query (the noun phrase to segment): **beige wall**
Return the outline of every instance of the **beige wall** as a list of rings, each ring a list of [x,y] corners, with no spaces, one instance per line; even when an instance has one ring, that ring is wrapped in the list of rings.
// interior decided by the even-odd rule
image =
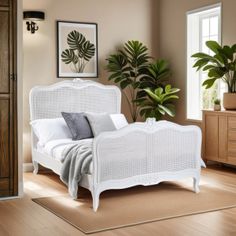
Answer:
[[[29,90],[34,86],[39,85],[45,85],[61,81],[56,75],[56,20],[68,20],[84,22],[96,22],[98,25],[98,45],[99,67],[99,80],[106,84],[107,75],[104,70],[105,60],[109,54],[113,52],[115,48],[127,41],[132,39],[139,40],[146,44],[149,48],[152,55],[156,57],[158,52],[158,36],[157,32],[158,22],[158,0],[66,0],[42,0],[38,1],[32,0],[23,0],[23,6],[24,10],[42,10],[46,12],[46,17],[45,21],[39,23],[40,29],[33,35],[26,31],[25,21],[23,27],[24,60],[23,77],[23,112],[24,116],[23,135],[23,140],[24,162],[31,162],[30,145],[29,107],[28,102]],[[127,115],[126,105],[124,103],[122,107],[123,112]]]
[[[183,124],[193,123],[186,120],[186,51],[186,12],[192,10],[205,6],[217,3],[221,1],[213,0],[160,0],[159,6],[160,12],[159,26],[159,30],[160,34],[158,39],[160,51],[160,57],[165,58],[170,61],[173,77],[172,75],[172,80],[175,86],[181,88],[180,100],[177,103],[177,114],[173,121]],[[235,12],[236,6],[236,0],[222,0],[222,44],[231,44],[236,43],[236,28],[233,23],[236,22],[236,16]],[[200,123],[194,123],[201,125],[201,121]]]
[[[24,162],[31,162],[28,95],[31,88],[36,85],[41,85],[50,84],[61,80],[56,77],[56,20],[71,20],[85,22],[94,22],[98,23],[99,76],[99,81],[106,83],[107,74],[104,69],[105,63],[105,59],[117,47],[130,39],[136,39],[145,43],[150,49],[151,54],[155,57],[159,57],[167,59],[170,63],[172,71],[172,83],[177,87],[181,88],[180,99],[177,103],[177,114],[173,121],[183,124],[187,124],[192,123],[200,125],[202,123],[195,123],[186,120],[186,12],[192,10],[205,6],[220,2],[215,0],[111,0],[101,0],[97,1],[89,0],[42,0],[38,1],[30,0],[23,0],[23,6],[24,10],[43,10],[46,14],[46,20],[40,23],[40,29],[34,36],[25,30],[25,22],[23,26],[24,59],[23,78],[23,104],[24,124],[23,128],[24,136],[23,140]],[[229,44],[236,43],[236,29],[232,22],[236,22],[236,13],[235,15],[236,4],[236,0],[222,0],[222,44]],[[125,114],[128,115],[126,104],[123,103],[122,109]]]

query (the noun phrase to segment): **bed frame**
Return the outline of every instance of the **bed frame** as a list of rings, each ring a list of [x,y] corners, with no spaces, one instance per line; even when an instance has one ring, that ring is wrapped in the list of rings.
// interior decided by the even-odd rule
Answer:
[[[137,185],[152,185],[157,184],[163,181],[171,181],[189,177],[193,178],[193,186],[195,192],[199,192],[199,186],[201,166],[201,132],[199,128],[195,126],[181,126],[167,121],[155,122],[151,119],[143,123],[135,123],[116,131],[110,132],[104,132],[94,139],[93,146],[93,173],[84,175],[79,185],[90,190],[93,198],[93,210],[97,211],[100,193],[109,189],[122,189]],[[61,117],[61,111],[70,112],[97,112],[120,113],[121,103],[121,94],[119,89],[115,86],[107,86],[96,82],[77,79],[73,81],[65,81],[49,86],[34,87],[30,93],[30,115],[31,121],[36,119]],[[32,130],[32,156],[34,168],[34,173],[38,174],[38,163],[54,171],[55,173],[60,174],[62,164],[51,157],[42,153],[37,150],[37,138]]]

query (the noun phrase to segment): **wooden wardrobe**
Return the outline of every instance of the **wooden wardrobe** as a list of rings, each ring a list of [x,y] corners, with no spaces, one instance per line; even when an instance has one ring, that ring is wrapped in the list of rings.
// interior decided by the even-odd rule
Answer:
[[[17,35],[16,31],[17,13],[17,0],[0,0],[0,197],[18,196],[18,185],[17,140],[17,104],[16,59],[16,47]]]

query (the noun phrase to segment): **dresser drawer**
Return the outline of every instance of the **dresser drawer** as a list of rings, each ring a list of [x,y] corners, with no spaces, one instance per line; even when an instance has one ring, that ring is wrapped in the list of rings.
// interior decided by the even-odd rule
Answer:
[[[236,141],[236,128],[235,130],[233,129],[232,129],[228,131],[228,139],[229,143],[231,141]]]
[[[236,117],[228,117],[228,125],[229,131],[231,129],[236,131]]]
[[[228,160],[234,164],[234,163],[236,160],[236,142],[228,142]]]

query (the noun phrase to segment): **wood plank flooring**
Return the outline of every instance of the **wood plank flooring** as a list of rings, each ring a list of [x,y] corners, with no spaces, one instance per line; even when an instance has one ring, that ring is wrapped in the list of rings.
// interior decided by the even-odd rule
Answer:
[[[10,235],[15,236],[41,236],[51,235],[49,236],[85,235],[72,226],[48,211],[31,201],[31,198],[49,196],[64,195],[67,191],[66,187],[60,182],[59,177],[53,174],[48,174],[42,173],[36,176],[31,173],[24,173],[24,191],[26,195],[21,199],[6,201],[0,201],[0,236],[6,236]],[[232,208],[226,210],[183,217],[129,227],[93,234],[95,236],[169,236],[236,236],[236,208]],[[236,169],[224,167],[211,167],[202,171],[202,182],[207,182],[224,189],[236,192]]]

